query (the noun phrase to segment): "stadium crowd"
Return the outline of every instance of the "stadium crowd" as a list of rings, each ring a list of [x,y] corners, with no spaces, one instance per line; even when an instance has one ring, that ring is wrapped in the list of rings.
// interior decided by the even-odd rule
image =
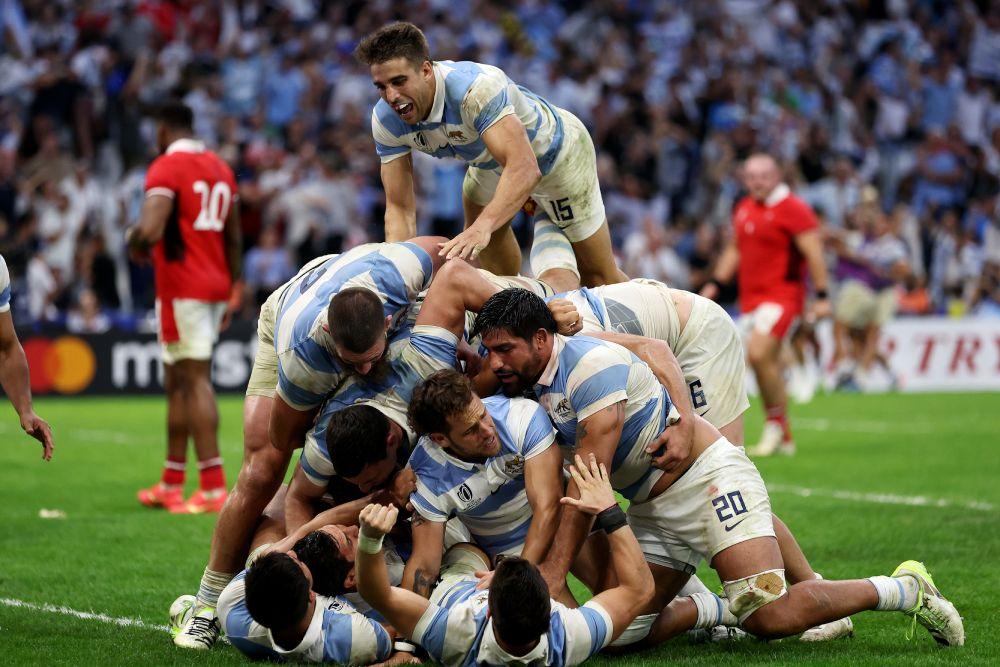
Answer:
[[[179,97],[195,111],[196,133],[233,166],[239,183],[246,254],[245,314],[252,317],[263,298],[314,256],[382,237],[383,198],[368,118],[378,94],[352,52],[362,34],[403,15],[425,28],[435,58],[495,63],[512,78],[581,118],[594,136],[612,238],[625,271],[698,291],[729,233],[731,208],[742,192],[736,165],[756,147],[780,156],[790,185],[817,210],[830,232],[830,260],[849,263],[893,244],[902,249],[903,268],[880,277],[895,286],[900,313],[1000,316],[1000,95],[1000,7],[987,1],[860,3],[746,0],[664,3],[633,1],[396,2],[91,0],[87,2],[6,0],[3,4],[0,64],[0,247],[14,282],[16,320],[21,323],[58,322],[83,333],[148,323],[153,302],[151,269],[128,260],[122,231],[139,216],[145,169],[156,151],[149,111],[167,98]],[[462,227],[461,186],[465,165],[416,154],[421,231],[451,236]]]

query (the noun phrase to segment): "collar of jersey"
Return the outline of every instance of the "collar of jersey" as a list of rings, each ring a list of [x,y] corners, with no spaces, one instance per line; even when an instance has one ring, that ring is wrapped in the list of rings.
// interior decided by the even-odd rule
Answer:
[[[205,151],[205,145],[202,141],[191,138],[182,138],[176,140],[169,145],[164,153],[171,154],[175,152],[200,153]]]
[[[317,596],[314,612],[308,628],[300,643],[294,648],[287,650],[282,648],[274,639],[269,629],[267,632],[268,638],[274,650],[280,654],[300,654],[305,652],[309,649],[321,639],[322,634],[324,614],[326,607]]]
[[[446,84],[445,79],[448,73],[452,69],[436,61],[432,63],[436,83],[434,100],[430,111],[427,118],[422,122],[426,123],[441,123],[443,118],[446,94]]]
[[[557,334],[553,334],[553,344],[551,354],[549,361],[535,385],[549,387],[554,380],[558,367],[559,356],[564,346],[563,336]]]
[[[477,663],[482,664],[524,665],[535,664],[545,664],[548,647],[547,635],[543,634],[540,638],[538,643],[533,649],[523,656],[516,656],[509,653],[502,648],[497,641],[493,630],[492,619],[489,619],[487,623],[477,656]]]
[[[789,196],[791,193],[789,186],[784,183],[780,183],[768,196],[764,201],[765,206],[770,207],[774,207]]]

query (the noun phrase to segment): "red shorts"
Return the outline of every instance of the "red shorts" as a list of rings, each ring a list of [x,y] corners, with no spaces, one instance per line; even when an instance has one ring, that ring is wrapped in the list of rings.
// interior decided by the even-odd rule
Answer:
[[[804,304],[786,301],[773,300],[759,303],[751,310],[742,315],[740,324],[746,334],[754,332],[764,335],[769,335],[779,339],[784,339],[801,317]]]

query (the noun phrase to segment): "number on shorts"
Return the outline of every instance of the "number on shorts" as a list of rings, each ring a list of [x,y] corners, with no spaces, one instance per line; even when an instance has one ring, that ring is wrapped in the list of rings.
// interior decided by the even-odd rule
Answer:
[[[745,503],[739,490],[716,497],[711,501],[720,522],[724,522],[739,515],[748,512]],[[731,508],[732,513],[728,512]]]
[[[707,406],[707,400],[704,392],[702,388],[702,384],[700,380],[695,380],[689,384],[693,408],[697,410]]]
[[[203,180],[198,180],[193,185],[193,191],[201,197],[201,207],[200,212],[193,224],[194,229],[200,231],[222,231],[225,223],[224,218],[229,209],[232,193],[229,184],[223,181],[217,182],[213,185]]]
[[[554,220],[561,222],[572,220],[574,218],[574,214],[567,198],[563,198],[558,200],[554,200],[549,202]]]

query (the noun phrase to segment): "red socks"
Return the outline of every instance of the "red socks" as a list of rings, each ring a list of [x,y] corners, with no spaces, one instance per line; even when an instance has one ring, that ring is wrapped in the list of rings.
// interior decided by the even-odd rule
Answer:
[[[162,486],[183,486],[185,479],[185,474],[186,462],[184,458],[178,459],[168,458],[165,462],[161,480]]]
[[[224,471],[222,465],[223,462],[221,456],[198,462],[200,483],[200,487],[203,491],[224,490],[226,486]]]
[[[783,441],[790,441],[792,438],[787,416],[787,411],[785,406],[775,406],[766,409],[766,421],[775,422],[781,426],[783,437]]]

